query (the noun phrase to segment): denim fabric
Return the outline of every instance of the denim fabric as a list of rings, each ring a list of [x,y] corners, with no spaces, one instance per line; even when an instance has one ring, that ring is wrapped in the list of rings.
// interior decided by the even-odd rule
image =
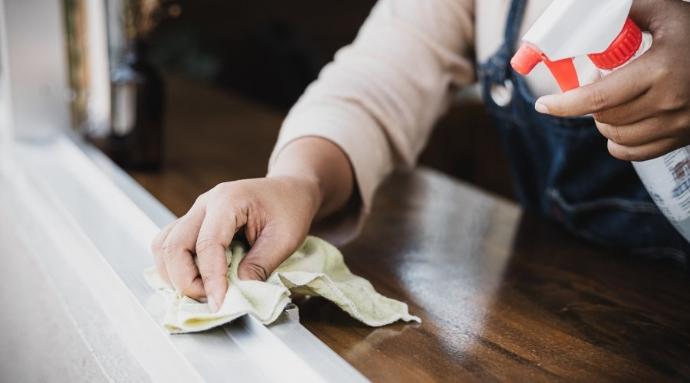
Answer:
[[[591,117],[559,118],[541,114],[534,110],[535,97],[530,91],[524,78],[513,71],[509,62],[515,50],[527,0],[513,0],[508,18],[503,45],[491,58],[478,66],[484,100],[499,129],[503,145],[511,165],[517,197],[525,209],[536,212],[559,223],[579,237],[599,244],[654,256],[669,257],[684,262],[690,252],[690,246],[675,230],[652,201],[630,163],[613,158],[607,151],[606,139],[599,134]],[[505,106],[498,105],[491,96],[494,87],[503,87],[513,95]]]

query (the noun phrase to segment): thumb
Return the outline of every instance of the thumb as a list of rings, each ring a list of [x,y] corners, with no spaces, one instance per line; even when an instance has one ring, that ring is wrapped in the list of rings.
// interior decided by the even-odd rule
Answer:
[[[654,9],[660,5],[658,0],[635,0],[630,12],[630,16],[643,31],[649,31],[654,32],[655,21],[655,17],[659,12]]]
[[[269,232],[264,232],[259,236],[250,250],[241,262],[238,268],[238,275],[240,280],[249,280],[266,281],[274,270],[286,259],[295,252],[304,239],[303,237],[298,240],[290,238],[285,234],[281,235],[273,235]]]

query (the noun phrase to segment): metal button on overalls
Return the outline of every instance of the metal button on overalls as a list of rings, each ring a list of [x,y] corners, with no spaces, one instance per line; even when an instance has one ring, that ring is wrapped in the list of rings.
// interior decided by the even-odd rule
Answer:
[[[503,84],[494,84],[491,86],[490,93],[492,99],[497,106],[503,107],[508,106],[512,100],[513,96],[514,88],[512,81],[507,78]]]

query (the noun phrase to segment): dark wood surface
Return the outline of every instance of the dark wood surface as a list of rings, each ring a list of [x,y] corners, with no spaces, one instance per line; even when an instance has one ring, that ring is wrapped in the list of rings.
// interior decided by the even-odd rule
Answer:
[[[606,252],[579,242],[547,222],[522,213],[512,202],[498,198],[432,170],[422,169],[392,177],[378,193],[374,209],[359,239],[342,249],[352,271],[369,279],[381,293],[410,303],[411,311],[424,319],[422,325],[397,324],[377,329],[365,327],[320,298],[299,301],[302,324],[373,381],[503,381],[507,382],[548,381],[611,381],[630,382],[690,381],[690,278],[688,272],[670,264]],[[170,82],[168,121],[168,163],[164,171],[155,174],[133,173],[134,177],[179,216],[185,212],[198,194],[223,181],[262,175],[282,116],[242,100],[179,79]]]

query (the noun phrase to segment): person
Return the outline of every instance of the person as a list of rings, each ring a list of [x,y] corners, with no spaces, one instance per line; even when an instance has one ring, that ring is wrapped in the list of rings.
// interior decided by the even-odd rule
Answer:
[[[339,51],[290,112],[283,125],[265,177],[222,183],[200,196],[186,214],[162,230],[152,245],[158,270],[178,291],[192,298],[207,299],[212,311],[218,308],[227,290],[225,249],[240,229],[252,247],[238,268],[239,278],[263,280],[302,243],[314,221],[328,230],[329,238],[338,242],[354,236],[369,210],[377,185],[396,168],[413,166],[436,120],[446,111],[456,91],[479,80],[485,105],[495,119],[512,167],[518,199],[525,208],[555,221],[581,237],[597,243],[636,252],[684,257],[689,247],[651,201],[629,161],[650,159],[690,143],[690,5],[682,0],[635,0],[631,17],[654,37],[653,48],[640,58],[603,79],[561,95],[552,78],[542,69],[525,80],[510,69],[509,63],[520,37],[551,2],[544,0],[379,0],[353,43]]]

